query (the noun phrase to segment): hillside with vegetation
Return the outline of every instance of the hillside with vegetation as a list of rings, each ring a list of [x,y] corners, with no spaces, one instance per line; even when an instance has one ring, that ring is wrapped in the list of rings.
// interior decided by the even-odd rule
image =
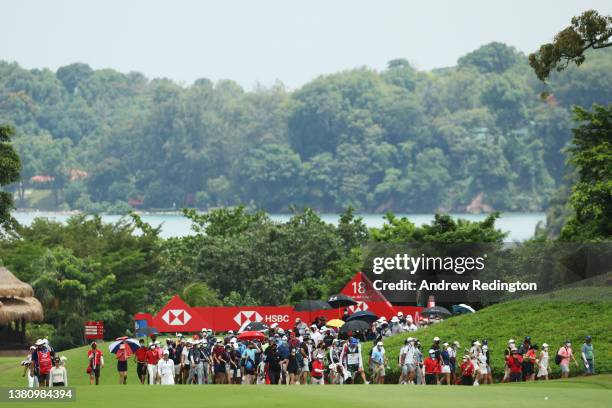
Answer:
[[[322,211],[339,211],[351,205],[361,211],[381,212],[484,211],[490,210],[529,211],[545,209],[556,188],[564,182],[564,152],[572,133],[571,105],[609,104],[612,99],[612,52],[596,51],[583,64],[552,75],[547,85],[537,80],[525,55],[502,43],[490,43],[460,58],[456,66],[428,71],[417,70],[405,59],[392,60],[382,72],[363,67],[321,76],[293,91],[279,83],[247,91],[231,80],[213,82],[204,78],[186,86],[164,78],[149,79],[137,72],[123,73],[110,69],[95,70],[80,62],[57,69],[25,69],[14,63],[0,61],[0,122],[15,126],[14,144],[23,163],[20,181],[10,186],[19,207],[125,213],[130,209],[171,209],[186,206],[204,209],[241,203],[271,211],[287,211],[293,202]],[[548,91],[548,98],[540,98],[541,91]]]
[[[509,339],[515,339],[519,344],[525,336],[530,336],[533,342],[541,346],[543,342],[550,345],[552,377],[560,377],[560,367],[554,363],[554,355],[566,339],[572,340],[574,350],[578,352],[587,335],[592,335],[596,351],[596,365],[598,373],[612,373],[612,333],[610,325],[612,321],[612,286],[606,286],[604,276],[590,286],[585,286],[563,289],[540,295],[535,295],[486,307],[474,313],[454,317],[413,333],[406,333],[389,338],[384,341],[391,368],[389,372],[390,378],[399,378],[399,369],[397,365],[399,351],[407,337],[416,337],[421,341],[424,350],[428,350],[433,338],[437,336],[449,343],[456,340],[460,342],[461,348],[458,354],[467,354],[464,349],[469,348],[473,339],[488,340],[491,357],[491,366],[495,377],[502,377],[504,372],[504,350]],[[582,372],[582,366],[578,370],[572,362],[571,368],[574,374]],[[364,359],[372,346],[368,345],[364,351]]]

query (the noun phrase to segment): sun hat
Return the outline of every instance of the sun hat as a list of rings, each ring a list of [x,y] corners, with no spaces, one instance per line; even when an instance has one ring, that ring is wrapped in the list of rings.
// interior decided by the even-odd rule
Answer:
[[[449,343],[445,342],[446,343],[441,344],[446,347],[449,346]]]
[[[441,339],[437,336],[433,338],[434,343],[435,342],[439,342],[440,340]]]
[[[513,339],[509,339],[508,342],[508,344],[514,344],[515,342],[515,340]]]
[[[382,341],[378,341],[380,342],[377,342],[377,346],[383,346],[383,342]]]
[[[35,343],[36,346],[39,346],[44,344],[44,341],[41,339],[37,339]]]
[[[455,341],[457,340],[453,341],[453,344],[458,347],[460,347],[460,345],[459,341]]]
[[[542,348],[547,348],[550,346],[546,343],[543,343],[542,346]]]
[[[477,340],[472,344],[475,346],[479,346],[482,344]]]
[[[435,354],[435,350],[433,349],[429,349],[428,353],[431,355],[431,354]]]

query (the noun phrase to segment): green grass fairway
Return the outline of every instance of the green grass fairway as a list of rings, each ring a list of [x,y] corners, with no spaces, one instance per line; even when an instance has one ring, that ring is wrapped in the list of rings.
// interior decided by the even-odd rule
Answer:
[[[293,408],[332,407],[370,408],[380,406],[405,407],[442,407],[465,408],[483,407],[492,408],[499,407],[528,408],[543,407],[580,407],[590,408],[609,407],[612,390],[612,376],[600,376],[589,379],[579,378],[567,380],[556,380],[546,383],[497,385],[476,387],[412,386],[387,385],[383,386],[209,386],[176,386],[172,387],[152,386],[78,386],[75,403],[54,403],[53,407],[126,407],[135,408],[203,406],[226,407],[289,407]],[[41,403],[18,403],[18,407],[41,406]]]

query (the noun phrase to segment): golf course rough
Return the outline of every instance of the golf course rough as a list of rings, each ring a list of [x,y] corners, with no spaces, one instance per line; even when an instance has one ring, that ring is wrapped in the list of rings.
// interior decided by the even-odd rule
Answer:
[[[609,407],[612,396],[612,376],[606,375],[588,379],[582,378],[536,383],[499,384],[489,386],[471,387],[378,385],[330,386],[243,386],[239,385],[197,386],[153,386],[129,385],[77,386],[76,401],[69,403],[52,403],[53,407],[119,408],[124,407],[137,408],[207,406],[218,408],[227,407],[289,407],[293,408],[332,407],[370,408],[379,406],[400,407],[442,407],[446,408],[503,407],[521,408],[552,407],[558,408],[571,407],[600,408]],[[16,403],[16,407],[40,407],[42,403]]]

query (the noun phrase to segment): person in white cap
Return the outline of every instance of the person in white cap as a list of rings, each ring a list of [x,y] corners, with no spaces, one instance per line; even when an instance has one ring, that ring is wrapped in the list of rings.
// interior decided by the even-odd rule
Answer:
[[[399,383],[402,384],[414,384],[414,380],[416,377],[416,366],[415,355],[414,338],[408,337],[404,342],[404,346],[400,351],[399,360],[399,364],[402,371],[400,376]]]
[[[28,388],[38,388],[38,379],[35,373],[35,365],[32,359],[32,354],[36,352],[36,346],[32,345],[29,349],[29,352],[26,359],[21,363],[24,367],[24,371],[22,376],[27,376],[28,382]]]
[[[550,369],[549,346],[546,342],[542,344],[542,349],[540,352],[538,360],[538,371],[537,378],[539,379],[548,380],[549,378]]]
[[[158,375],[158,370],[157,366],[159,362],[159,354],[157,348],[156,342],[151,342],[145,358],[147,363],[147,369],[149,380],[149,384],[152,385],[157,383]]]
[[[311,327],[311,334],[310,336],[313,342],[315,347],[319,345],[319,343],[323,341],[323,336],[316,325],[313,324]]]
[[[158,375],[161,381],[162,385],[175,385],[174,378],[174,362],[169,357],[169,350],[164,350],[162,355],[162,359],[158,363],[157,367]]]

